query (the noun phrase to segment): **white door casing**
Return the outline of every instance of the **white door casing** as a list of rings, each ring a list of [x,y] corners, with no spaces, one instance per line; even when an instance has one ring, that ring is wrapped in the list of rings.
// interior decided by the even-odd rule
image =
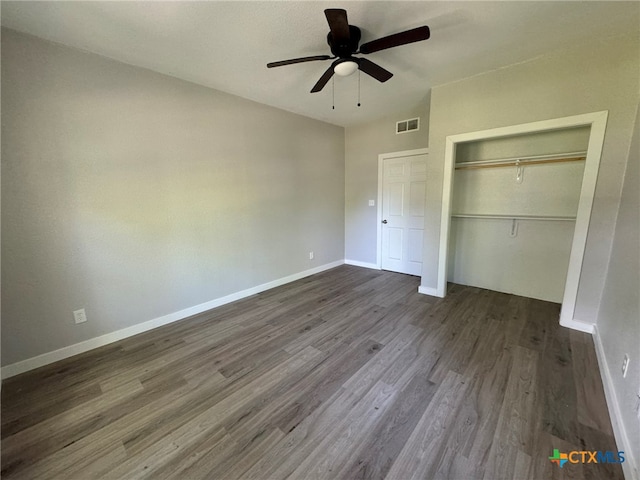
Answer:
[[[419,276],[422,272],[422,254],[426,184],[427,153],[425,149],[379,155],[379,204],[378,252],[380,269]]]

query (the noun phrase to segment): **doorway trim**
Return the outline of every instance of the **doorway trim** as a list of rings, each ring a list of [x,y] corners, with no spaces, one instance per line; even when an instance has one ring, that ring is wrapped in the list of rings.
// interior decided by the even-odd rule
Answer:
[[[377,235],[376,262],[377,269],[382,269],[382,208],[384,161],[390,159],[401,157],[429,154],[429,148],[422,148],[410,150],[378,154],[378,182],[377,205]]]
[[[567,276],[560,315],[560,325],[589,333],[593,333],[593,325],[578,321],[574,318],[579,282],[590,220],[608,115],[608,110],[591,113],[547,120],[449,136],[446,137],[439,253],[436,295],[442,297],[446,296],[451,209],[456,148],[458,143],[513,136],[530,133],[559,130],[575,127],[590,126],[590,132],[582,184],[571,250]]]

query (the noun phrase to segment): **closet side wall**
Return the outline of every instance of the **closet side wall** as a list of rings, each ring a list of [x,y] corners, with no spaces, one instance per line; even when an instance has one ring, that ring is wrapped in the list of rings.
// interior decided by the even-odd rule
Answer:
[[[448,280],[456,283],[560,303],[562,301],[575,225],[575,220],[565,220],[576,216],[584,166],[584,161],[523,166],[521,182],[517,180],[515,166],[456,170],[454,179]],[[476,142],[460,145],[456,157],[456,166],[469,162],[586,151],[589,135],[588,127]],[[482,218],[487,215],[503,216],[506,218]],[[533,215],[536,219],[521,218]],[[455,216],[468,215],[473,218]]]

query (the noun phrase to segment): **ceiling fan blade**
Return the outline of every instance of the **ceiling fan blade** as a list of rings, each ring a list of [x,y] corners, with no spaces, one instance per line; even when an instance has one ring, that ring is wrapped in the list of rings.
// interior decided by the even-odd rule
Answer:
[[[330,29],[334,44],[339,45],[348,43],[350,38],[350,31],[348,23],[346,10],[342,9],[326,9],[325,13]]]
[[[315,93],[321,91],[331,78],[334,74],[334,67],[336,62],[333,62],[331,66],[327,69],[314,86],[311,90],[311,93]]]
[[[360,46],[360,53],[367,54],[394,47],[425,40],[430,39],[430,31],[428,26],[423,26],[417,28],[384,37],[364,44]]]
[[[268,63],[266,67],[270,68],[288,65],[300,63],[313,61],[326,60],[334,58],[328,55],[321,55],[319,56],[314,56],[304,57],[286,60]]]
[[[365,73],[371,76],[377,80],[381,82],[385,82],[390,79],[393,75],[392,73],[365,58],[359,58],[358,61],[359,69]]]

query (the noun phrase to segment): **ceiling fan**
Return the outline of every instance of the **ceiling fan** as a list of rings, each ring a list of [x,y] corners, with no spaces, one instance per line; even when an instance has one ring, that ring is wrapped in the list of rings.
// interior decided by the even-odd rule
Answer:
[[[266,67],[270,68],[311,61],[334,60],[311,90],[311,93],[320,92],[334,74],[345,76],[352,74],[358,69],[381,82],[385,82],[391,78],[393,74],[375,63],[365,58],[354,57],[355,54],[369,54],[386,49],[429,39],[430,31],[428,26],[423,26],[384,37],[358,46],[361,38],[361,30],[356,26],[348,24],[346,9],[325,9],[325,13],[330,29],[327,38],[333,56],[323,55],[304,57],[268,63]]]

